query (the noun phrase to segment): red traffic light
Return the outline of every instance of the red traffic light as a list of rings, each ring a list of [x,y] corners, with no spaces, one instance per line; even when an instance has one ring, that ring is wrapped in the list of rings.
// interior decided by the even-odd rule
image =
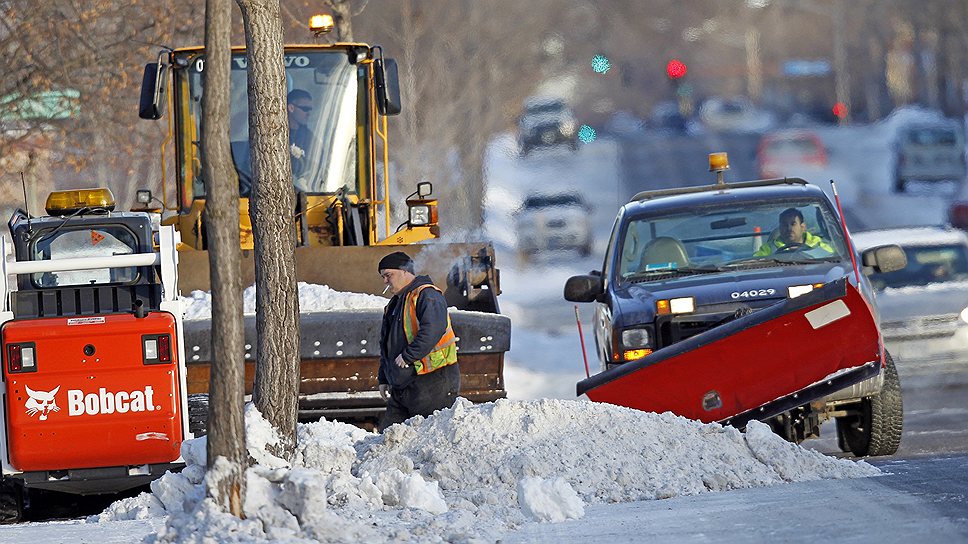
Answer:
[[[848,113],[848,109],[845,104],[841,102],[837,102],[832,109],[832,113],[839,119],[845,119]]]
[[[687,65],[678,59],[672,59],[667,63],[666,70],[668,77],[672,79],[679,79],[686,75],[687,71]]]

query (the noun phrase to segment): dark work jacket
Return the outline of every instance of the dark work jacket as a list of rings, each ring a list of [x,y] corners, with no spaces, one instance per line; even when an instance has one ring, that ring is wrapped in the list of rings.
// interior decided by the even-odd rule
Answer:
[[[417,375],[413,363],[427,356],[446,331],[447,321],[447,304],[443,295],[435,289],[428,288],[421,291],[417,299],[416,310],[419,327],[412,343],[408,344],[403,324],[404,301],[407,294],[420,285],[433,284],[429,276],[423,275],[417,277],[399,293],[392,297],[386,307],[381,327],[379,384],[388,384],[393,388],[403,388],[411,384]],[[395,365],[396,356],[401,354],[408,365],[405,369]]]

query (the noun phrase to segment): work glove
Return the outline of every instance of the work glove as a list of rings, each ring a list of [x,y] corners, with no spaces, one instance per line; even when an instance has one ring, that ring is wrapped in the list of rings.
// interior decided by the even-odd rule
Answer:
[[[388,399],[389,393],[388,389],[389,389],[387,384],[379,384],[379,392],[383,400],[385,401]]]

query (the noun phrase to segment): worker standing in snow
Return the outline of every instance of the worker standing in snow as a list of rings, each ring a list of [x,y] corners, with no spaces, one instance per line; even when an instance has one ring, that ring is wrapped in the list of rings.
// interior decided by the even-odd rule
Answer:
[[[460,373],[457,359],[456,338],[452,328],[444,295],[426,275],[415,276],[414,262],[407,254],[399,251],[385,256],[378,265],[378,270],[392,297],[386,307],[381,327],[379,381],[380,394],[387,403],[387,409],[378,429],[382,432],[386,428],[416,415],[428,416],[437,410],[452,406],[460,390]]]

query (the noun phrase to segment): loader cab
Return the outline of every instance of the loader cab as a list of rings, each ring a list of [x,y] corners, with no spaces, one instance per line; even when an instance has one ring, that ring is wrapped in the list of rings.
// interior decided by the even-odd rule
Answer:
[[[386,117],[400,112],[399,90],[394,59],[384,59],[381,47],[362,44],[288,45],[284,53],[288,149],[296,202],[297,243],[304,246],[371,245],[390,235],[389,190],[386,160]],[[146,67],[140,112],[142,118],[157,119],[163,115],[166,90],[171,89],[171,121],[176,161],[176,202],[165,207],[178,213],[165,222],[177,225],[184,243],[197,249],[206,249],[202,214],[206,193],[202,172],[202,104],[206,58],[204,48],[196,47],[168,51]],[[231,53],[229,131],[231,153],[240,195],[242,249],[253,249],[249,209],[253,178],[250,138],[251,129],[247,83],[249,62],[244,48],[236,47]],[[419,239],[434,237],[428,228],[423,228]]]

